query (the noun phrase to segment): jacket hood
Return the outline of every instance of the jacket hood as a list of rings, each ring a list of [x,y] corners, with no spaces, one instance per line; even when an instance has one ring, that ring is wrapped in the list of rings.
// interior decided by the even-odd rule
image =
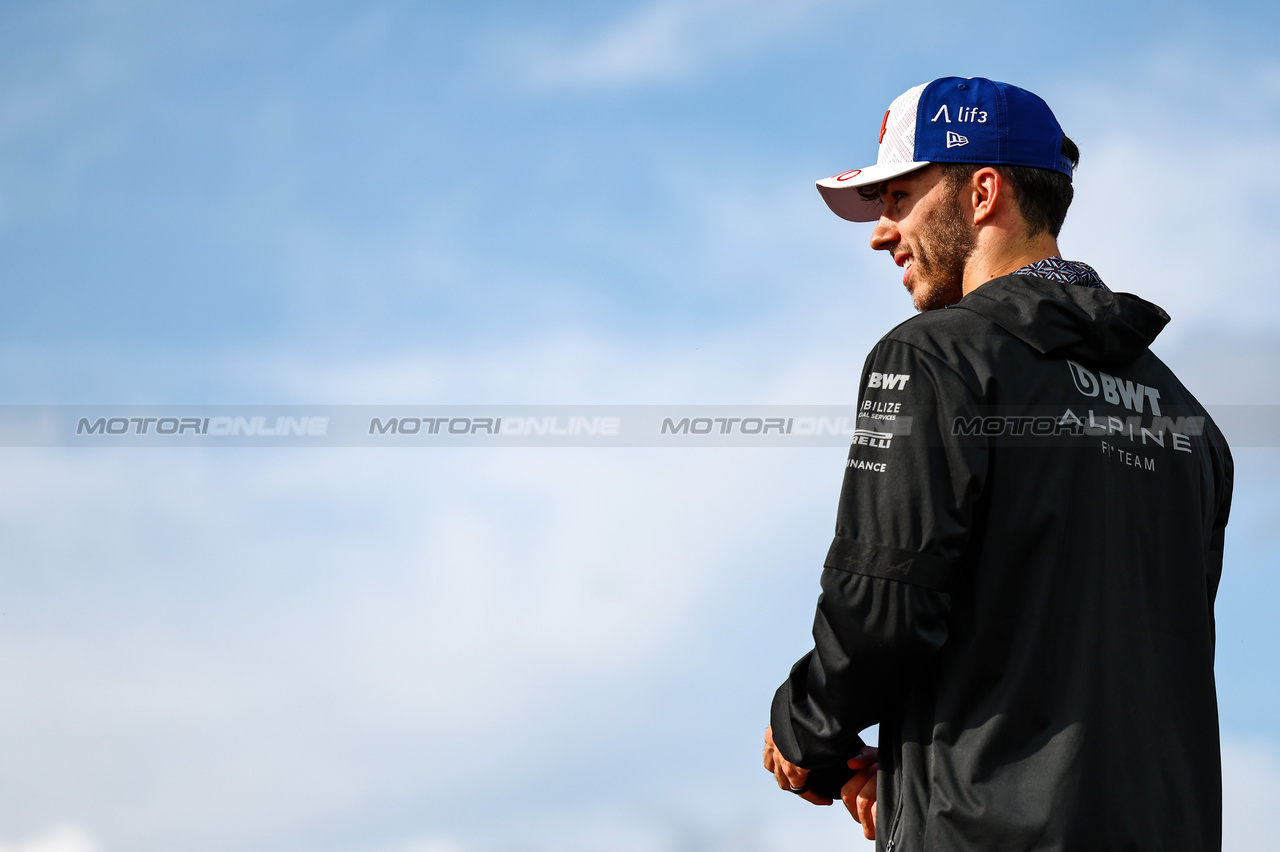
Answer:
[[[1158,306],[1134,295],[1052,281],[1025,275],[1008,275],[988,281],[970,293],[952,307],[970,310],[990,320],[1043,354],[1094,363],[1119,363],[1131,360],[1144,352],[1171,318]]]

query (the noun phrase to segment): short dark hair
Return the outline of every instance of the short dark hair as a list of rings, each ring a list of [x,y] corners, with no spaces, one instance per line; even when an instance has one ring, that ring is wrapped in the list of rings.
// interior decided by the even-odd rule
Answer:
[[[1072,179],[1068,176],[1053,170],[1024,166],[997,165],[993,167],[1011,187],[1013,197],[1028,226],[1028,237],[1047,231],[1057,239],[1073,197]],[[983,166],[978,164],[941,163],[945,179],[956,188]],[[1064,134],[1061,149],[1061,154],[1070,161],[1073,171],[1079,162],[1079,147]]]
[[[1057,239],[1073,197],[1073,190],[1071,178],[1059,172],[1035,167],[996,165],[992,166],[1010,186],[1014,200],[1028,225],[1028,237],[1047,231]],[[938,163],[949,186],[955,190],[984,165],[967,163]],[[1061,154],[1070,161],[1073,171],[1079,163],[1079,147],[1064,134],[1061,149]],[[861,186],[857,192],[868,201],[879,199],[879,185]]]

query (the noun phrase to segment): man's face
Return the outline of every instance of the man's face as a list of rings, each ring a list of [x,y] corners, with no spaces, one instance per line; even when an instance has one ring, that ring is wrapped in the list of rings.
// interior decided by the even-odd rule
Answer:
[[[904,269],[903,284],[911,294],[915,307],[921,312],[941,308],[959,301],[963,294],[963,272],[977,241],[973,225],[962,213],[960,202],[960,188],[952,185],[938,166],[931,165],[917,171],[882,184],[880,190],[884,211],[873,232],[870,244],[873,249],[891,252],[896,263]]]

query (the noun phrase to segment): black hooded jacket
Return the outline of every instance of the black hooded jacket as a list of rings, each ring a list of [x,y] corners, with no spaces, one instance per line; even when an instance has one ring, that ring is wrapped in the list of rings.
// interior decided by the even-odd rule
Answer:
[[[867,359],[860,389],[859,422],[847,464],[834,539],[825,563],[814,629],[815,648],[798,662],[775,696],[771,714],[774,738],[784,757],[810,770],[838,766],[860,746],[859,731],[880,723],[877,849],[910,852],[1050,850],[1219,850],[1221,781],[1215,685],[1213,602],[1220,575],[1233,467],[1226,443],[1204,410],[1148,346],[1169,319],[1162,309],[1131,295],[1015,275],[989,281],[950,308],[918,315],[886,334]]]

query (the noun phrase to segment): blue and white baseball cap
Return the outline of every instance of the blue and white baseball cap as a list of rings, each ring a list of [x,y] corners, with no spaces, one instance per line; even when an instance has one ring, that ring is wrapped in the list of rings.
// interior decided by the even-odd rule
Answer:
[[[1072,177],[1071,161],[1060,153],[1064,133],[1048,105],[1034,93],[1011,85],[982,78],[943,77],[910,89],[892,102],[881,124],[877,164],[817,181],[817,189],[833,212],[847,220],[861,222],[878,220],[883,202],[865,199],[856,191],[860,187],[875,185],[937,162],[1027,166],[1053,170]]]

